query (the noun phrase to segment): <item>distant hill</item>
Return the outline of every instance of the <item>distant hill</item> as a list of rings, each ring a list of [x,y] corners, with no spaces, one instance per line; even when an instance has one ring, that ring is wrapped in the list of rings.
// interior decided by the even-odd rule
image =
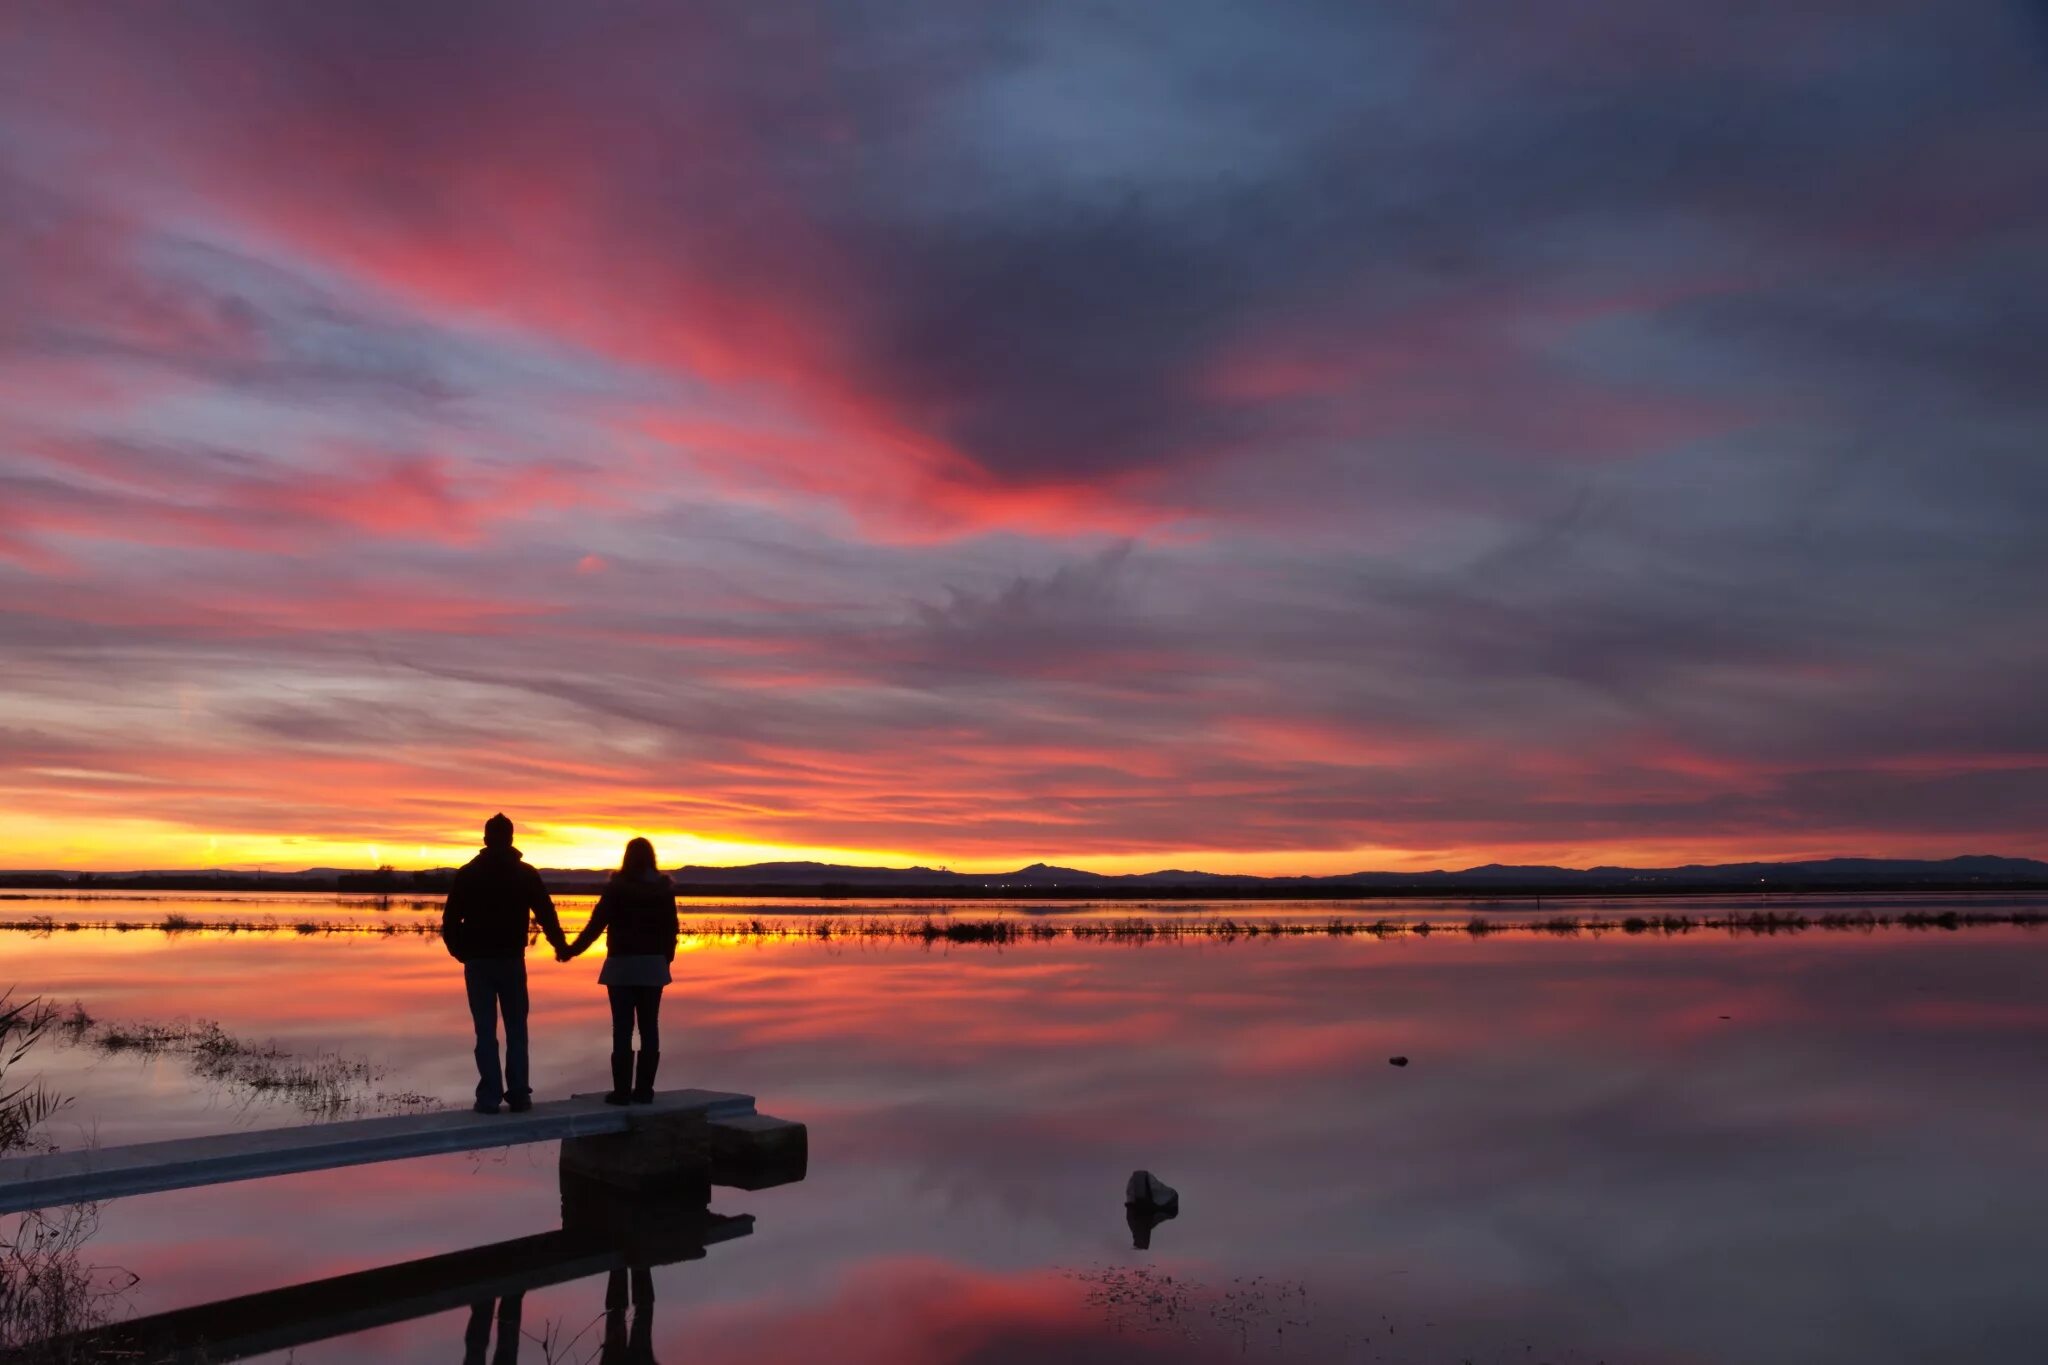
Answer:
[[[1743,886],[1758,884],[1833,886],[1998,883],[2048,883],[2048,862],[1974,854],[1940,861],[1843,858],[1783,863],[1753,862],[1668,868],[1519,866],[1489,864],[1463,869],[1412,873],[1372,871],[1317,877],[1264,877],[1175,870],[1117,876],[1035,863],[1012,872],[969,874],[922,868],[879,869],[810,864],[769,864],[732,868],[683,868],[672,873],[679,882],[762,884],[788,879],[809,884],[896,885],[951,885],[979,887],[1153,888],[1188,887],[1216,890],[1244,887],[1306,889],[1339,886],[1445,888],[1516,886],[1530,887]]]
[[[1750,862],[1653,868],[1487,864],[1463,869],[1416,872],[1365,871],[1322,877],[1260,877],[1175,869],[1117,876],[1037,863],[1003,873],[965,873],[921,866],[890,868],[784,861],[733,867],[687,866],[670,870],[683,889],[706,893],[1018,897],[1078,895],[1130,898],[1204,895],[1291,896],[1596,893],[1670,894],[1702,891],[2048,888],[2048,861],[1972,854],[1943,860],[1843,858],[1784,862]],[[202,890],[342,890],[431,892],[445,886],[454,869],[391,873],[316,867],[295,872],[153,871],[84,874],[49,871],[0,872],[0,887]],[[606,869],[542,869],[550,886],[566,891],[596,888],[609,877]]]

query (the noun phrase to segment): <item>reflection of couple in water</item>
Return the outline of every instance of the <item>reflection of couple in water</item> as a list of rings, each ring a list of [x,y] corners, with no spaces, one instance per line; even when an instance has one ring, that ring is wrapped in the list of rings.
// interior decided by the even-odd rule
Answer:
[[[514,1114],[531,1109],[525,957],[531,922],[536,922],[561,963],[585,951],[601,932],[607,939],[607,956],[599,978],[608,991],[612,1020],[611,1085],[607,1104],[652,1103],[660,1053],[658,1017],[663,987],[668,984],[678,933],[675,896],[669,879],[659,871],[651,843],[639,837],[628,842],[620,869],[610,880],[575,943],[566,942],[552,900],[540,877],[512,844],[513,824],[502,812],[485,822],[483,850],[455,874],[444,908],[442,934],[449,953],[462,963],[476,1039],[476,1111],[496,1115],[502,1100]],[[505,1035],[504,1066],[500,1068],[496,1022],[502,1014]],[[641,1042],[636,1064],[633,1042],[636,1021]]]
[[[657,1365],[651,1347],[654,1299],[651,1274],[645,1265],[611,1271],[608,1277],[600,1365]],[[496,1302],[497,1352],[488,1355],[488,1365],[518,1365],[522,1295],[511,1295]],[[493,1318],[493,1303],[487,1299],[471,1306],[465,1337],[464,1365],[486,1365]],[[626,1311],[629,1297],[633,1312],[629,1328]]]

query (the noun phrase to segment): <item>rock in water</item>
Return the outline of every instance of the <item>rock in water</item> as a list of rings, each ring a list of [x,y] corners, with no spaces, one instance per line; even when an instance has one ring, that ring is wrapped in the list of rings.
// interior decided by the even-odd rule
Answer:
[[[1178,1192],[1147,1171],[1141,1170],[1133,1173],[1127,1183],[1126,1204],[1156,1210],[1178,1210]]]
[[[1127,1223],[1132,1234],[1134,1249],[1149,1250],[1151,1232],[1159,1224],[1178,1216],[1178,1193],[1146,1170],[1133,1172],[1127,1183],[1126,1194]]]
[[[1409,1058],[1404,1055],[1389,1057],[1389,1063],[1396,1067],[1405,1067],[1409,1065]]]
[[[1159,1225],[1176,1217],[1178,1212],[1171,1208],[1162,1210],[1136,1204],[1126,1204],[1127,1225],[1132,1235],[1134,1250],[1150,1250],[1152,1231]]]

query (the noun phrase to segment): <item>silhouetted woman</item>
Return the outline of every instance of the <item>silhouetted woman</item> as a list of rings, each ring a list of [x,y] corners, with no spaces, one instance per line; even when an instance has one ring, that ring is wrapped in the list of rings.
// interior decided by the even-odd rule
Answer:
[[[658,1015],[663,988],[671,981],[670,967],[678,940],[678,915],[672,883],[659,871],[653,847],[645,838],[634,838],[626,845],[622,864],[603,892],[587,924],[560,959],[565,962],[586,950],[601,932],[607,936],[607,956],[599,978],[609,995],[613,1029],[611,1064],[613,1088],[604,1098],[609,1104],[651,1103],[660,1054]],[[634,1063],[633,1036],[636,1019],[640,1044],[637,1072]]]
[[[605,1323],[599,1365],[657,1365],[651,1346],[654,1296],[650,1269],[642,1263],[630,1267],[630,1302],[633,1311],[629,1330],[626,1311],[629,1300],[629,1270],[613,1269],[608,1276]]]

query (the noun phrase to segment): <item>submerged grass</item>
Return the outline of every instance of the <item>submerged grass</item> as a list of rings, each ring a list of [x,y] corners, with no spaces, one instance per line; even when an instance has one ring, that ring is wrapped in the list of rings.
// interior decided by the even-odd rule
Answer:
[[[64,1335],[105,1322],[116,1300],[136,1279],[125,1272],[89,1263],[81,1252],[97,1227],[97,1204],[81,1203],[48,1210],[28,1211],[0,1221],[0,1358],[23,1365],[81,1365],[98,1358],[50,1345]],[[37,1129],[67,1101],[39,1085],[8,1085],[5,1074],[45,1038],[72,1039],[91,1022],[80,1008],[67,1013],[40,999],[12,1000],[11,993],[0,993],[0,1152],[50,1149]]]
[[[432,1106],[439,1101],[413,1092],[384,1092],[373,1089],[382,1072],[369,1061],[330,1053],[298,1056],[272,1042],[256,1043],[233,1036],[214,1020],[132,1021],[95,1024],[79,1004],[65,1020],[82,1019],[70,1039],[106,1055],[178,1056],[202,1079],[225,1087],[250,1100],[279,1099],[316,1118],[336,1118],[368,1112],[396,1112]]]
[[[1060,918],[1050,915],[951,916],[933,915],[695,917],[682,922],[683,935],[700,940],[734,942],[810,939],[821,941],[874,940],[993,945],[1064,939],[1127,942],[1317,937],[1425,938],[1442,933],[1478,939],[1507,933],[1567,938],[1611,935],[1676,937],[1705,931],[1741,936],[1795,935],[1809,932],[1950,931],[1997,926],[2038,927],[2048,923],[2048,913],[2034,910],[1960,910],[1805,914],[1796,911],[1764,910],[1744,913],[1518,917],[1474,914],[1462,922],[1414,917],[1388,918],[1242,919],[1226,916]],[[439,924],[425,921],[210,918],[171,913],[157,920],[59,919],[45,915],[0,920],[0,931],[45,937],[87,929],[116,933],[158,932],[164,935],[437,936]]]
[[[0,995],[0,1154],[20,1150],[36,1144],[35,1130],[63,1105],[64,1101],[39,1083],[11,1084],[6,1076],[60,1020],[59,1012],[38,998],[15,1001],[10,991]]]
[[[120,1268],[95,1264],[85,1257],[86,1246],[98,1229],[99,1204],[83,1203],[15,1215],[0,1227],[0,1357],[14,1365],[86,1365],[139,1359],[132,1355],[108,1355],[70,1341],[73,1335],[106,1324],[125,1293],[139,1282],[137,1276]]]

